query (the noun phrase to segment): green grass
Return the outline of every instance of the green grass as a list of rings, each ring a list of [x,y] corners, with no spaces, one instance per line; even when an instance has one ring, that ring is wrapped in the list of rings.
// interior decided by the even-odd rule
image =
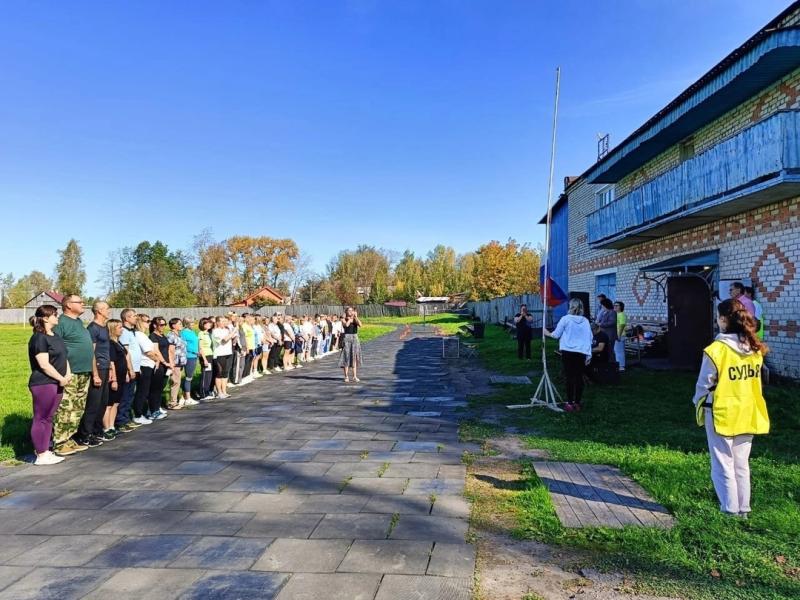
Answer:
[[[591,386],[585,394],[585,408],[580,414],[561,414],[540,408],[508,412],[503,424],[525,430],[523,441],[532,448],[546,449],[554,460],[614,465],[636,480],[676,517],[676,525],[670,530],[643,528],[608,529],[604,528],[567,529],[560,526],[546,489],[528,464],[523,464],[523,481],[506,506],[517,516],[510,533],[516,537],[587,549],[596,552],[598,566],[625,567],[639,574],[639,585],[648,590],[693,598],[738,599],[787,599],[800,597],[800,418],[796,407],[800,389],[793,385],[765,388],[773,432],[755,438],[751,463],[753,490],[753,513],[747,522],[721,516],[711,483],[704,431],[696,426],[691,402],[696,374],[677,372],[658,372],[635,368],[628,370],[619,386]],[[506,373],[521,372],[513,341],[498,327],[488,327],[486,340],[477,344],[488,367]],[[491,396],[471,398],[474,408],[527,402],[531,387],[505,386]],[[462,426],[463,439],[479,440],[497,434],[497,428],[473,421]],[[563,394],[561,368],[556,356],[551,354],[551,373]]]
[[[450,313],[436,313],[438,314],[428,315],[424,318],[420,316],[396,317],[371,317],[361,319],[364,324],[390,324],[395,326],[400,325],[429,325],[436,328],[442,333],[446,335],[454,335],[459,333],[459,328],[472,321],[464,317]]]
[[[365,323],[359,330],[359,340],[363,343],[389,333],[395,330],[395,327],[391,325],[386,325],[369,323]]]
[[[32,401],[27,386],[30,370],[27,353],[27,343],[30,336],[30,328],[22,325],[0,325],[0,460],[11,459],[18,455],[31,452],[30,431],[32,412]]]

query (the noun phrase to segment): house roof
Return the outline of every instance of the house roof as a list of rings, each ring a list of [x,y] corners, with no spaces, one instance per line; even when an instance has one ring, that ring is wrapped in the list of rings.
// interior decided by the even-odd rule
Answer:
[[[284,296],[280,292],[270,286],[263,286],[257,290],[241,300],[237,302],[231,304],[230,306],[242,305],[242,304],[247,305],[251,301],[256,299],[262,296],[265,292],[269,295],[276,297],[280,301],[284,301]]]
[[[611,183],[632,172],[665,150],[800,66],[800,27],[787,27],[776,29],[788,15],[800,9],[800,1],[796,1],[679,95],[585,172],[583,176],[591,183]]]
[[[34,296],[28,300],[25,304],[29,303],[40,295],[44,293],[60,305],[62,303],[64,296],[56,291],[50,290],[44,290],[39,292]]]

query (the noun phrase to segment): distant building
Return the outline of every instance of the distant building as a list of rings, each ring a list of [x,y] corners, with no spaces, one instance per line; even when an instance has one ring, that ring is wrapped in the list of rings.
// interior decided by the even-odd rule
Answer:
[[[385,302],[384,301],[384,306],[396,307],[403,308],[407,306],[407,302],[403,300],[393,300]]]
[[[264,286],[240,301],[227,305],[233,307],[249,307],[255,305],[282,305],[287,303],[287,298],[283,296],[280,292],[269,286]]]
[[[51,290],[49,291],[42,291],[26,302],[24,306],[27,309],[35,309],[43,305],[49,305],[60,306],[63,299],[63,295]]]
[[[572,292],[589,293],[593,310],[599,292],[625,303],[629,321],[655,321],[666,324],[669,357],[674,366],[699,367],[702,349],[715,336],[715,302],[728,297],[729,283],[736,280],[753,286],[764,309],[765,340],[772,350],[766,359],[771,369],[784,376],[800,379],[800,333],[798,311],[800,304],[800,103],[800,2],[795,2],[578,177],[570,180],[553,213],[550,263],[558,284]],[[569,261],[565,272],[563,256]]]

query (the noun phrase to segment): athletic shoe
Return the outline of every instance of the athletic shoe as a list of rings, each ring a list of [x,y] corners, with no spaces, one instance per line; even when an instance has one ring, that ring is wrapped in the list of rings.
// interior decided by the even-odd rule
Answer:
[[[113,441],[115,437],[115,435],[112,430],[106,430],[101,434],[97,436],[100,440],[104,441]]]
[[[274,370],[274,372],[282,372],[283,370],[283,368],[281,367],[276,367]]]
[[[89,448],[93,448],[98,447],[103,445],[103,440],[96,436],[90,436],[87,438],[76,438],[75,443],[82,447]]]
[[[134,424],[131,422],[129,422],[119,428],[118,431],[126,433],[132,432],[140,426],[138,424]]]
[[[303,365],[302,364],[298,364],[293,367],[299,369],[303,368]]]
[[[34,465],[41,466],[52,465],[60,463],[65,460],[63,456],[56,456],[53,452],[47,451],[41,454],[37,455]]]
[[[184,401],[184,406],[194,406],[199,404],[200,403],[196,400],[192,399],[188,399]]]
[[[133,423],[138,426],[144,425],[148,425],[152,423],[152,420],[144,416],[140,416],[142,417],[137,417],[133,419]]]
[[[221,399],[225,399],[230,398],[230,394],[224,393],[220,393],[217,397]]]
[[[60,456],[69,456],[77,453],[86,449],[85,447],[79,446],[71,439],[70,439],[55,448],[55,453]]]
[[[151,415],[151,419],[154,420],[161,420],[167,417],[167,412],[163,410],[159,410],[157,411]]]

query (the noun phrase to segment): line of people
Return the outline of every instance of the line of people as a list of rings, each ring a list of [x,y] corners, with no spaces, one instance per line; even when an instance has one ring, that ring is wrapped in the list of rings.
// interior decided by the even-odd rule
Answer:
[[[192,319],[153,317],[125,308],[118,319],[110,318],[110,304],[99,300],[90,307],[94,318],[86,327],[81,320],[85,306],[80,296],[70,295],[63,299],[61,316],[55,306],[41,305],[29,322],[34,330],[27,346],[31,370],[29,385],[33,400],[33,420],[31,430],[37,465],[57,464],[70,455],[107,443],[118,436],[167,417],[169,412],[210,400],[229,398],[228,388],[247,384],[264,375],[302,367],[306,363],[339,350],[346,383],[351,368],[356,382],[361,355],[357,332],[361,324],[354,309],[348,308],[343,317],[319,315],[298,317],[276,313],[270,317],[229,312],[224,316],[202,318],[196,326]]]

